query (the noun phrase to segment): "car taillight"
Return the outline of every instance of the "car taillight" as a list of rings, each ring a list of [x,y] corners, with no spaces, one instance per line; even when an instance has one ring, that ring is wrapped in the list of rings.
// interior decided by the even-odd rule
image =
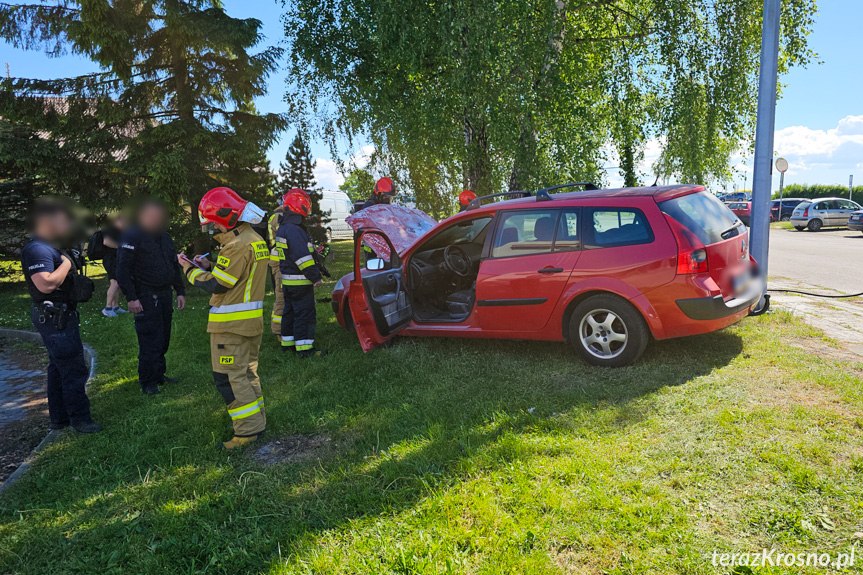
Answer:
[[[672,231],[678,246],[678,251],[677,274],[681,275],[701,273],[709,272],[708,258],[706,249],[704,245],[691,231],[667,214],[664,214]]]
[[[807,206],[804,211],[803,216],[804,217],[808,217],[809,213],[809,206]]]

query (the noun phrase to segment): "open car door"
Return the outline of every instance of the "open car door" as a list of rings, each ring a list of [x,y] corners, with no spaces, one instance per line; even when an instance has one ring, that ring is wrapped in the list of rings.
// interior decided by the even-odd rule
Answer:
[[[382,231],[375,229],[361,229],[355,242],[354,265],[354,275],[349,287],[349,304],[356,331],[363,351],[367,352],[390,339],[399,331],[408,326],[412,318],[412,309],[405,283],[405,275],[401,259],[389,238]],[[385,257],[370,259],[363,265],[363,240],[368,237],[377,243],[386,242],[388,250],[377,250],[386,253]]]

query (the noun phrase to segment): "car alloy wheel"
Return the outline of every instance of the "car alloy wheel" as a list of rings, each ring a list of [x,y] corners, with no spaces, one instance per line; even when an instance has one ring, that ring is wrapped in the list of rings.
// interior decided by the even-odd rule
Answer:
[[[783,222],[787,222],[790,221],[790,216],[788,215],[784,215],[781,217],[781,221]]]
[[[625,350],[628,338],[626,326],[616,314],[606,309],[599,309],[591,312],[582,318],[579,330],[582,344],[589,353],[601,359],[610,359],[618,356]]]
[[[811,231],[816,232],[820,230],[822,228],[823,224],[821,220],[819,219],[814,219],[809,222],[807,227]]]
[[[651,334],[643,317],[637,308],[625,299],[611,293],[601,293],[586,298],[577,305],[569,318],[568,329],[568,339],[577,352],[590,364],[603,367],[621,367],[631,364],[643,354]]]

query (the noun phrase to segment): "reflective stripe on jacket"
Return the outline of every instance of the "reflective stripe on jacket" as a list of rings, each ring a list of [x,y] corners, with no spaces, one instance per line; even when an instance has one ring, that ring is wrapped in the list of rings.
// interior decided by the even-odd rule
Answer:
[[[302,217],[297,214],[285,213],[276,235],[276,249],[280,263],[280,269],[282,277],[282,284],[286,286],[295,285],[311,285],[321,280],[322,276],[319,269],[314,261],[313,254],[314,246],[308,233],[300,225]]]
[[[263,333],[263,305],[270,252],[266,243],[246,222],[233,230],[214,236],[223,245],[217,259],[209,272],[191,266],[187,271],[187,277],[190,283],[212,292],[207,332],[212,333],[231,333],[244,336],[254,336]]]

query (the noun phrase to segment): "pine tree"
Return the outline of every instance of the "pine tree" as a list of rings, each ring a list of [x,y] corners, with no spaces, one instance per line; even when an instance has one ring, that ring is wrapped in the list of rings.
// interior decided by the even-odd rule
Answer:
[[[50,54],[69,52],[86,56],[98,63],[102,71],[85,76],[44,81],[11,77],[3,81],[0,93],[0,117],[82,151],[81,155],[110,176],[110,187],[99,190],[98,205],[84,204],[97,208],[124,203],[129,196],[154,195],[177,207],[176,215],[190,235],[195,233],[194,207],[208,188],[227,184],[248,199],[264,204],[273,184],[265,152],[285,123],[281,115],[257,113],[253,100],[266,92],[266,77],[274,70],[282,49],[269,48],[255,54],[250,52],[261,40],[261,22],[254,19],[238,19],[227,16],[218,0],[116,0],[112,2],[56,0],[41,5],[0,3],[0,36],[19,48],[43,49]],[[44,114],[44,101],[54,98],[69,104],[68,110]],[[80,190],[54,190],[78,197]]]
[[[305,225],[313,239],[321,244],[327,241],[327,234],[325,224],[330,220],[321,210],[320,202],[322,198],[322,192],[313,176],[316,163],[311,156],[311,151],[304,136],[298,132],[287,151],[285,161],[280,163],[279,178],[279,191],[283,195],[293,188],[299,188],[305,190],[312,200],[311,215],[305,218]]]

